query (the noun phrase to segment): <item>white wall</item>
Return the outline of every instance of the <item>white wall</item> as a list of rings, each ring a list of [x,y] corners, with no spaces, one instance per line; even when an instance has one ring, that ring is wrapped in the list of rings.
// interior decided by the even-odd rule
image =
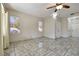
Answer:
[[[62,18],[58,17],[56,21],[56,25],[55,29],[56,33],[56,38],[60,38],[62,33],[62,26],[61,28],[62,22]]]
[[[62,31],[61,29],[62,33],[61,31],[62,35],[60,36],[65,37],[69,37],[70,36],[68,26],[68,18],[62,18],[61,25]]]
[[[62,18],[58,17],[56,21],[56,28],[55,25],[55,20],[51,17],[47,17],[43,19],[44,18],[35,17],[30,15],[15,11],[11,10],[7,11],[9,12],[9,17],[11,15],[12,16],[16,16],[20,17],[20,22],[19,20],[20,24],[20,28],[21,32],[19,35],[18,33],[14,34],[11,33],[10,39],[11,37],[10,41],[11,39],[11,42],[22,40],[33,39],[31,38],[36,38],[44,36],[49,38],[53,38],[54,40],[55,36],[57,38],[64,37],[68,37],[69,36],[68,33],[69,35],[68,30],[68,23],[67,18]],[[42,20],[44,24],[43,28],[44,26],[44,28],[43,32],[39,32],[38,29],[38,21],[39,21]]]
[[[43,35],[43,33],[38,31],[38,21],[42,20],[42,18],[36,17],[26,14],[15,11],[11,10],[7,11],[9,12],[9,16],[18,16],[20,19],[19,18],[20,22],[19,20],[20,24],[20,28],[21,32],[20,34],[18,33],[17,33],[12,34],[11,32],[10,38],[11,43],[12,42],[21,40],[25,40],[35,38],[42,37]]]
[[[52,17],[48,17],[44,19],[44,36],[49,38],[53,38],[53,40],[56,36],[56,38],[65,37],[69,37],[68,27],[68,23],[67,18],[65,18],[57,17],[56,22]]]
[[[55,39],[55,37],[58,38],[61,36],[61,23],[60,23],[60,17],[59,20],[57,20],[55,25],[55,20],[52,17],[48,17],[44,19],[44,35],[46,37]],[[56,25],[57,24],[57,25]]]
[[[55,38],[55,33],[54,35],[55,31],[54,27],[55,25],[54,26],[55,21],[50,17],[48,17],[44,19],[44,36],[50,38]]]

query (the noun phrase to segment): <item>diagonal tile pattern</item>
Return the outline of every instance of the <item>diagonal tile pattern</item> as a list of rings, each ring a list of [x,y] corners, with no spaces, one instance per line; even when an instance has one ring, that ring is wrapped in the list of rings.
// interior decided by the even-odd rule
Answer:
[[[62,38],[56,39],[56,40],[44,37],[41,38],[33,39],[27,41],[23,41],[11,43],[9,48],[6,50],[5,51],[5,56],[79,56],[79,38],[71,38],[73,37],[69,38]]]

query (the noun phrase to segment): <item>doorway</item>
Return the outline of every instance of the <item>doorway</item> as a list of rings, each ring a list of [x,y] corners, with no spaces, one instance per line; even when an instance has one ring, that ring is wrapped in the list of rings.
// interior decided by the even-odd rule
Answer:
[[[68,20],[69,26],[68,24],[69,28],[69,31],[71,36],[74,37],[79,37],[79,16],[74,16],[76,17],[72,17],[68,18]]]

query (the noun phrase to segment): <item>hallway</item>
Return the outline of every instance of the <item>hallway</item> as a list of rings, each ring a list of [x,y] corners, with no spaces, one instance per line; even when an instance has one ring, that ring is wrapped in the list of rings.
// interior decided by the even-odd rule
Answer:
[[[40,38],[34,39],[32,39],[24,41],[22,41],[11,43],[11,44],[8,50],[7,48],[5,51],[5,55],[10,56],[79,56],[79,45],[78,47],[79,43],[79,38],[62,38],[56,39],[56,40],[44,37]]]

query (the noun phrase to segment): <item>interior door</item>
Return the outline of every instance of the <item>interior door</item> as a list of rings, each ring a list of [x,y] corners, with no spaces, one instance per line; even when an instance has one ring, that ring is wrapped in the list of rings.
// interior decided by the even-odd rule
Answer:
[[[0,55],[4,55],[3,46],[3,38],[2,27],[2,18],[3,20],[2,14],[4,10],[3,11],[3,6],[4,5],[0,4]]]
[[[75,37],[79,37],[79,18],[76,18],[72,20],[72,36]]]
[[[8,16],[8,12],[5,13],[5,18],[4,22],[5,30],[4,42],[5,46],[4,48],[8,48],[9,46],[9,23]]]
[[[70,19],[70,24],[71,28],[70,26],[71,31],[72,35],[71,33],[72,37],[79,37],[79,17],[74,17]]]

